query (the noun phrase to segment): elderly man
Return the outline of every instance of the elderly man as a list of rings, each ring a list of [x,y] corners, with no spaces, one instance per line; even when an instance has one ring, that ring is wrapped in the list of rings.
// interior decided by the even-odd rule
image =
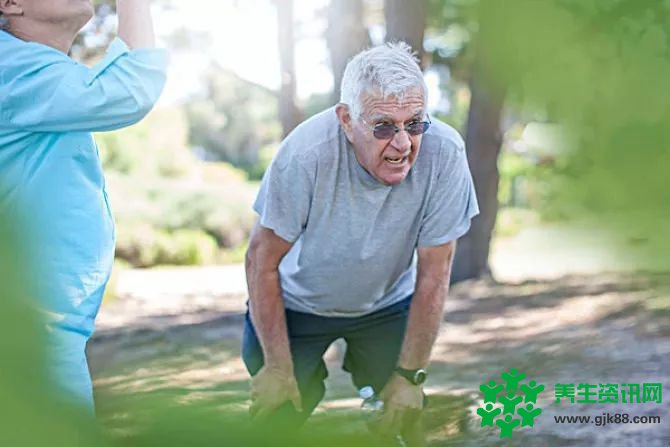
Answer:
[[[341,337],[348,343],[343,368],[351,373],[355,387],[372,386],[386,403],[380,429],[387,432],[397,430],[407,415],[419,413],[423,405],[423,387],[431,350],[440,326],[456,240],[466,232],[478,209],[462,139],[454,129],[426,115],[427,88],[411,49],[403,43],[373,47],[355,56],[347,66],[342,80],[340,104],[303,122],[286,138],[265,175],[253,209],[260,215],[251,237],[246,266],[250,300],[242,347],[244,360],[252,377],[252,413],[257,419],[282,420],[284,425],[301,424],[322,398],[327,371],[322,356],[332,342]]]
[[[85,346],[94,328],[94,322],[111,269],[114,253],[114,228],[97,148],[90,132],[118,129],[139,121],[154,105],[165,83],[166,53],[155,48],[149,0],[117,0],[119,31],[101,62],[91,69],[74,61],[67,54],[78,32],[92,17],[94,10],[90,0],[0,0],[0,147],[0,215],[7,213],[26,218],[23,226],[15,231],[25,249],[17,257],[31,273],[30,293],[48,320],[47,367],[58,393],[93,411],[92,387],[85,354]]]

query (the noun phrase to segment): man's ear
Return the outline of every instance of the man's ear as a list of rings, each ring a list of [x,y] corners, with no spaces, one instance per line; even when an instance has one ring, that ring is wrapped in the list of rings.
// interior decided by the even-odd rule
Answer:
[[[0,0],[0,12],[5,16],[19,15],[23,15],[23,9],[21,0]]]
[[[352,130],[351,125],[352,127],[352,118],[349,109],[348,105],[342,103],[338,103],[335,109],[338,119],[347,136],[351,134]]]

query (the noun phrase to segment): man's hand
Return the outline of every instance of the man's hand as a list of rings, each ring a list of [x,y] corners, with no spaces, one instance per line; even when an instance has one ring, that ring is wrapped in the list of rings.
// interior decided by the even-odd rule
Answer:
[[[396,374],[394,374],[380,394],[380,398],[384,401],[384,413],[378,426],[378,433],[385,435],[390,435],[399,433],[408,429],[417,423],[423,408],[423,392],[422,387],[412,384],[404,378]]]
[[[266,419],[280,406],[287,401],[291,401],[297,411],[302,412],[301,396],[297,383],[293,374],[264,366],[252,379],[251,386],[251,392],[252,404],[249,411],[255,421],[262,421]]]

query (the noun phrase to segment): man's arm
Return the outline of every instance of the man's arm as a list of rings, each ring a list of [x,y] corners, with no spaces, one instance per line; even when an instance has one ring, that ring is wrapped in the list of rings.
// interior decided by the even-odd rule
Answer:
[[[117,0],[118,30],[118,35],[131,49],[144,48],[153,48],[155,45],[155,38],[154,31],[150,9],[151,0]]]
[[[418,248],[418,265],[417,286],[411,302],[407,326],[398,366],[407,369],[425,368],[429,364],[430,354],[441,324],[445,300],[448,292],[450,272],[456,245],[455,240],[443,245]],[[414,424],[423,406],[423,389],[411,383],[395,373],[382,391],[381,396],[385,403],[385,414],[380,426],[380,431],[390,433],[397,432],[401,427]]]
[[[264,366],[252,379],[252,397],[253,403],[250,411],[256,418],[263,418],[284,402],[291,400],[296,408],[301,411],[301,399],[295,379],[286,323],[285,314],[278,269],[280,261],[293,245],[279,237],[270,229],[265,228],[257,223],[252,231],[250,242],[245,261],[251,318],[262,348],[264,357]]]
[[[430,354],[441,324],[444,304],[448,291],[450,274],[456,242],[453,241],[443,245],[431,247],[421,247],[417,249],[418,257],[417,286],[412,300],[404,342],[399,361],[399,366],[408,369],[425,368],[429,362]]]

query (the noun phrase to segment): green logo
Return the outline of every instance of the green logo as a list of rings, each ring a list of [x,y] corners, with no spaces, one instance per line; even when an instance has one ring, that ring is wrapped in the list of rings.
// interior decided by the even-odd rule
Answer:
[[[492,380],[480,386],[484,399],[484,406],[477,409],[477,414],[482,418],[481,427],[487,426],[492,427],[496,426],[500,428],[500,438],[511,438],[514,428],[528,426],[533,427],[535,418],[541,414],[542,410],[536,406],[538,395],[544,390],[545,386],[532,380],[527,384],[521,382],[526,378],[526,374],[514,368],[501,374],[502,384]]]

